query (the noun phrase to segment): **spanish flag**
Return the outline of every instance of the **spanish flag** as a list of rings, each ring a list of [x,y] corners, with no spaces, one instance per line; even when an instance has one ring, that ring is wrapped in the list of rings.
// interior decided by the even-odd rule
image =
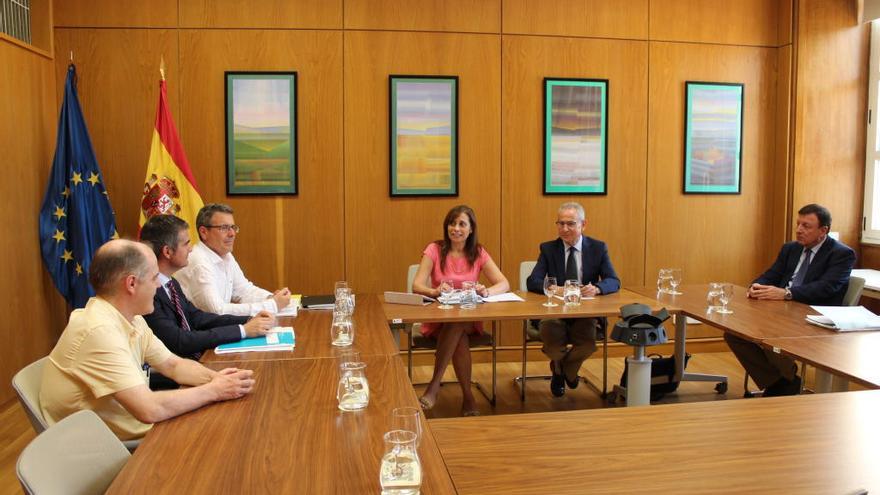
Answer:
[[[195,223],[197,213],[203,204],[167,103],[167,93],[164,69],[160,69],[161,74],[159,101],[143,193],[139,222],[139,226],[143,226],[147,219],[153,216],[163,214],[173,214],[189,223],[191,241],[194,245],[199,239]]]

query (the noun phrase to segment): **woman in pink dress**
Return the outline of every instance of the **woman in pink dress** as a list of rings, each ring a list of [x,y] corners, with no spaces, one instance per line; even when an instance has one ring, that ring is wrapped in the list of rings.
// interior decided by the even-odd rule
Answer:
[[[463,281],[477,281],[482,272],[491,285],[487,287],[477,282],[477,293],[483,297],[508,292],[509,283],[498,267],[477,239],[477,226],[474,211],[466,205],[459,205],[449,210],[444,221],[444,239],[433,242],[426,247],[413,283],[413,292],[436,298],[440,295],[440,283],[449,280],[458,289]],[[436,401],[443,375],[451,359],[463,395],[462,416],[480,415],[471,388],[471,356],[469,348],[470,335],[480,334],[483,330],[478,323],[472,322],[443,323],[426,323],[422,325],[422,334],[437,339],[433,376],[425,392],[419,400],[424,410],[432,409]]]

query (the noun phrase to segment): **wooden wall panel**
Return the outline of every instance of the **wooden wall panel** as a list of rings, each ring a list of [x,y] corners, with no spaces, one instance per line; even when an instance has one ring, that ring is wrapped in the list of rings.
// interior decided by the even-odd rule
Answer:
[[[342,117],[342,33],[332,31],[182,30],[180,44],[182,110],[178,121],[188,155],[205,202],[226,202],[234,207],[236,223],[242,226],[235,252],[248,278],[271,291],[285,284],[296,292],[314,293],[331,291],[335,280],[343,279]],[[299,196],[225,196],[225,152],[224,71],[298,71],[298,116]]]
[[[52,57],[53,51],[53,26],[54,28],[52,0],[32,0],[30,3],[31,19],[31,41],[32,45],[46,52]]]
[[[778,46],[779,5],[777,0],[742,0],[727,2],[719,2],[715,0],[650,0],[649,37],[653,40],[767,46]]]
[[[865,244],[861,244],[860,257],[856,266],[860,268],[867,268],[880,270],[880,246]]]
[[[179,119],[180,109],[178,99],[180,81],[177,61],[177,31],[158,29],[79,29],[55,28],[56,53],[67,54],[72,50],[77,68],[79,97],[99,166],[104,176],[120,235],[133,238],[137,236],[139,211],[159,95],[159,66],[161,56],[165,57],[169,102],[174,119]],[[66,54],[55,59],[56,101],[60,104],[69,59]],[[187,138],[183,135],[183,144],[187,150]],[[199,170],[200,164],[192,163],[193,168]]]
[[[855,2],[847,0],[801,0],[798,21],[797,74],[794,133],[793,206],[795,211],[806,203],[819,203],[831,209],[833,220],[832,230],[839,231],[843,242],[856,248],[861,228],[866,132],[866,116],[869,27],[857,24]]]
[[[57,113],[54,95],[54,76],[52,60],[0,39],[0,64],[5,70],[0,71],[0,114],[7,117],[0,120],[0,149],[4,150],[5,175],[0,184],[0,196],[7,205],[0,210],[0,220],[7,230],[0,238],[0,306],[5,322],[0,328],[0,341],[4,342],[0,355],[0,381],[6,385],[0,388],[0,404],[14,398],[14,392],[8,384],[19,369],[45,355],[50,351],[66,322],[64,302],[52,283],[43,265],[38,238],[38,216],[52,163]]]
[[[389,30],[499,33],[501,28],[501,0],[345,0],[345,29],[374,29]]]
[[[771,208],[772,213],[768,215],[772,223],[770,240],[779,244],[789,241],[788,233],[792,224],[792,210],[790,202],[791,192],[791,148],[792,142],[790,138],[791,130],[792,96],[793,92],[792,78],[793,50],[790,44],[777,49],[776,121],[775,138],[775,167],[773,167],[773,198]]]
[[[419,262],[423,248],[430,242],[443,236],[442,223],[448,208],[461,203],[470,205],[477,214],[479,239],[497,262],[501,262],[500,238],[501,182],[500,150],[501,88],[501,39],[496,35],[440,34],[430,33],[346,32],[345,37],[345,60],[359,62],[346,64],[344,81],[345,101],[345,149],[346,163],[345,186],[346,277],[358,291],[405,290],[406,266]],[[389,74],[454,75],[459,76],[459,198],[389,198]]]
[[[179,0],[180,27],[239,28],[285,28],[338,29],[342,27],[342,0]]]
[[[178,0],[151,0],[147,1],[133,0],[54,0],[54,15],[55,27],[140,27],[165,28],[176,27],[178,22]]]
[[[776,49],[652,42],[650,48],[651,71],[649,97],[647,222],[646,281],[651,282],[660,267],[675,266],[683,268],[684,283],[723,281],[745,284],[769,265],[780,246],[767,237],[772,228],[771,214],[774,182],[776,109]],[[682,195],[685,80],[745,83],[745,98],[742,166],[742,195]]]
[[[643,280],[646,174],[646,146],[647,112],[634,110],[647,107],[648,87],[648,43],[641,41],[574,39],[505,35],[503,46],[503,148],[502,207],[503,270],[518,287],[519,262],[537,259],[539,243],[558,237],[555,225],[557,207],[564,201],[579,201],[587,212],[586,234],[604,241],[608,244],[613,263],[624,285],[641,285]],[[609,79],[608,194],[603,196],[546,196],[542,194],[543,152],[543,77],[553,77]]]
[[[796,0],[778,0],[778,18],[777,39],[777,43],[779,46],[790,45],[793,39],[793,21],[794,7],[793,2]]]
[[[532,0],[504,0],[502,11],[503,17],[502,25],[504,34],[528,34],[639,39],[648,39],[648,22],[649,0],[546,0],[539,2]]]

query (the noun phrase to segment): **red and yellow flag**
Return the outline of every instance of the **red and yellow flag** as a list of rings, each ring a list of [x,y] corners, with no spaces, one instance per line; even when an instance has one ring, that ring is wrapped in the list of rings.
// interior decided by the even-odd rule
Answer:
[[[166,82],[163,75],[160,81],[160,95],[147,170],[140,212],[139,226],[143,226],[147,219],[155,215],[164,214],[173,214],[189,223],[191,241],[194,245],[199,239],[195,224],[196,216],[203,203],[198,191],[195,181],[167,104]]]

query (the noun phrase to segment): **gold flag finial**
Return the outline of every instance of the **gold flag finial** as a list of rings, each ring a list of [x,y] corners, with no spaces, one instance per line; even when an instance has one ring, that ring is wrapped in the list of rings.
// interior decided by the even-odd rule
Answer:
[[[161,79],[163,82],[165,79],[165,67],[164,56],[161,56],[160,61],[160,68],[159,68]]]

